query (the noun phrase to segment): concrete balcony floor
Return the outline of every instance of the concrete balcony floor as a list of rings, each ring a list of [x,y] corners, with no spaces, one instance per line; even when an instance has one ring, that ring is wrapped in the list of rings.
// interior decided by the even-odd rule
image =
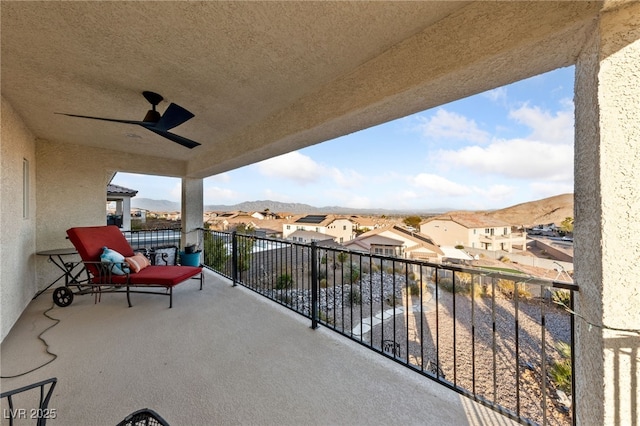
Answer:
[[[173,425],[411,425],[510,425],[514,422],[325,328],[311,330],[310,321],[242,287],[232,287],[229,281],[207,271],[204,289],[199,292],[196,281],[181,284],[174,291],[174,309],[168,309],[168,298],[154,295],[132,295],[133,308],[127,308],[125,294],[103,294],[101,303],[95,304],[92,295],[78,296],[68,308],[53,307],[47,314],[61,321],[42,335],[56,359],[44,367],[24,376],[0,381],[2,392],[52,377],[58,377],[58,383],[49,407],[55,409],[57,418],[46,423],[54,425],[114,425],[128,414],[140,408],[152,408]],[[7,376],[27,371],[52,359],[37,336],[54,322],[42,314],[52,306],[51,292],[46,292],[30,304],[1,346],[1,374]]]

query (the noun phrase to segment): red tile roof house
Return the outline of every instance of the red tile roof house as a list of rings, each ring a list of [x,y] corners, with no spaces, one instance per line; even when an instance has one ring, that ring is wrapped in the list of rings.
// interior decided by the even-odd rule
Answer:
[[[415,233],[405,229],[400,226],[395,226],[387,228],[379,228],[365,233],[353,240],[342,244],[347,248],[358,251],[363,251],[368,253],[439,263],[444,253],[428,236],[420,233]]]

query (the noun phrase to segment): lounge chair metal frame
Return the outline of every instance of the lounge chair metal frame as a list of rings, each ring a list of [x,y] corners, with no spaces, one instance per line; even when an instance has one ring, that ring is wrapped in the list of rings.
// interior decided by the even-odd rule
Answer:
[[[70,228],[66,231],[70,240],[78,251],[88,275],[88,279],[73,284],[79,289],[75,292],[68,286],[58,287],[53,294],[53,300],[59,306],[63,307],[71,304],[75,295],[94,294],[96,304],[100,300],[102,293],[126,293],[128,305],[132,306],[130,294],[153,294],[169,296],[170,300],[169,308],[173,306],[173,287],[190,279],[200,280],[200,291],[203,287],[204,277],[202,267],[175,265],[161,265],[153,264],[136,273],[127,273],[123,275],[114,274],[114,266],[125,266],[121,264],[100,261],[100,255],[104,246],[117,251],[126,257],[133,256],[135,252],[118,227],[111,225],[103,226]],[[155,260],[157,256],[150,256],[154,250],[139,250],[142,254]],[[156,291],[163,288],[165,291]]]

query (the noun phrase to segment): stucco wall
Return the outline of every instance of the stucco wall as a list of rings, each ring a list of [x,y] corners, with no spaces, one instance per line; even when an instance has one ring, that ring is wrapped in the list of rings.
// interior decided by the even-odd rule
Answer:
[[[350,220],[344,219],[336,219],[328,226],[326,230],[326,234],[335,237],[336,241],[341,242],[345,242],[349,241],[353,239],[353,230],[354,224]]]
[[[76,226],[106,225],[106,187],[114,171],[124,171],[179,176],[184,170],[184,163],[163,159],[125,155],[110,150],[38,140],[37,145],[37,156],[38,168],[36,177],[37,181],[37,251],[68,247],[72,246],[66,238],[66,229]],[[43,288],[59,275],[57,270],[40,255],[37,260],[37,278],[38,288]]]
[[[431,237],[438,245],[453,246],[461,244],[464,245],[470,245],[470,236],[471,231],[455,222],[448,220],[443,220],[435,219],[422,224],[420,227],[420,232]]]
[[[35,141],[33,136],[27,129],[20,118],[6,100],[1,98],[0,169],[0,324],[0,342],[5,337],[35,293],[37,288],[35,266],[36,226],[36,197],[35,182],[36,168]],[[23,217],[23,162],[26,158],[29,164],[29,205],[27,217]]]
[[[640,322],[640,288],[638,284],[640,243],[640,149],[640,24],[640,3],[631,3],[616,10],[616,2],[609,2],[610,9],[605,11],[584,47],[576,67],[575,205],[574,250],[575,278],[580,287],[576,307],[579,316],[576,320],[576,360],[575,371],[577,386],[576,395],[578,424],[616,425],[637,424],[640,419],[640,406],[638,402],[640,375],[640,337],[637,333],[620,331],[638,329]]]

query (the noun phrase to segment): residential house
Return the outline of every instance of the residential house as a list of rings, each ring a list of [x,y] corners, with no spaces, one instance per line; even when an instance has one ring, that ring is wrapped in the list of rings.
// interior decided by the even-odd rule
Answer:
[[[297,230],[292,233],[288,235],[286,239],[295,242],[308,244],[314,242],[321,242],[327,240],[333,241],[335,239],[328,234],[312,231],[301,230]]]
[[[364,232],[376,229],[383,226],[387,226],[388,222],[384,219],[377,217],[360,216],[354,215],[350,216],[350,220],[355,224],[355,230],[360,232]]]
[[[268,2],[0,2],[2,65],[0,187],[0,340],[4,340],[35,294],[58,276],[40,251],[71,247],[64,234],[68,227],[105,224],[106,186],[116,171],[181,178],[182,244],[198,243],[194,230],[203,225],[203,183],[206,178],[560,68],[574,67],[574,188],[575,222],[574,277],[580,288],[575,297],[575,343],[576,420],[577,425],[634,424],[640,416],[637,394],[640,377],[637,356],[640,309],[638,242],[640,216],[640,28],[640,1],[416,2],[298,2],[294,4]],[[190,149],[137,125],[85,119],[53,114],[57,112],[140,120],[150,106],[141,95],[144,90],[158,90],[167,98],[156,107],[163,113],[172,101],[192,111],[194,118],[170,131],[202,144]],[[237,54],[248,46],[261,54]],[[397,406],[390,391],[390,410]],[[248,21],[256,29],[265,31],[247,31]],[[256,412],[248,397],[245,406]],[[59,392],[56,408],[66,392]]]
[[[123,231],[127,231],[131,230],[131,198],[135,197],[138,191],[110,183],[107,187],[107,206],[114,204],[116,208],[108,209],[107,218],[107,224],[119,226]]]
[[[512,232],[512,225],[503,221],[482,214],[470,213],[459,213],[439,216],[427,219],[420,224],[420,232],[429,235],[439,244],[445,246],[462,246],[493,251],[504,251],[510,253],[514,251],[526,251],[526,232]]]
[[[331,236],[333,240],[339,243],[343,243],[352,240],[354,236],[354,224],[350,219],[342,217],[337,217],[333,215],[307,215],[295,218],[283,224],[283,238],[287,238],[296,231],[310,231]]]
[[[274,213],[267,209],[261,212],[256,211],[251,214],[252,217],[259,220],[274,220],[278,218],[278,214]]]
[[[343,244],[343,246],[351,250],[360,251],[373,254],[419,260],[438,263],[444,254],[442,250],[427,236],[420,233],[410,231],[400,226],[396,225],[392,227],[380,228],[365,233],[354,239]]]

